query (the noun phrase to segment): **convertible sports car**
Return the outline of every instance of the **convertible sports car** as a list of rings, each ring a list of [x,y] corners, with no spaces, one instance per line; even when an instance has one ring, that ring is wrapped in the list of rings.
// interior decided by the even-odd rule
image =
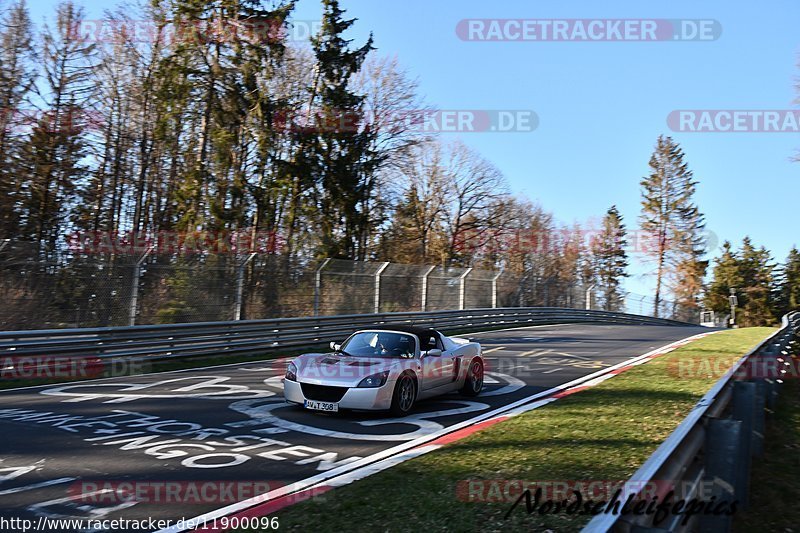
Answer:
[[[284,382],[284,394],[288,402],[301,405],[308,409],[337,413],[340,409],[363,410],[388,410],[395,416],[408,415],[418,400],[455,391],[467,396],[477,396],[483,388],[484,364],[480,344],[463,339],[447,337],[435,330],[403,325],[384,325],[379,328],[356,331],[341,344],[331,343],[332,353],[323,354],[315,353],[301,355],[288,364]]]

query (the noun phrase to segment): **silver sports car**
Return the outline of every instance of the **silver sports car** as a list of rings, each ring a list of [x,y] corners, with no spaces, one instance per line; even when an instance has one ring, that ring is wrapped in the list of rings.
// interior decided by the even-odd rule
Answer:
[[[309,409],[334,413],[341,409],[364,410],[387,410],[397,417],[409,414],[417,400],[456,391],[468,396],[477,396],[483,388],[484,364],[480,344],[463,339],[447,337],[435,330],[402,325],[384,325],[379,328],[357,331],[341,344],[331,343],[332,353],[314,353],[301,355],[288,364],[284,382],[284,393],[287,401]]]

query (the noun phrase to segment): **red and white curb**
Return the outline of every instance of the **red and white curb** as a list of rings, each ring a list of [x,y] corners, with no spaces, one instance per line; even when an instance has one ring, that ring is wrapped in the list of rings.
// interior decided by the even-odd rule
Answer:
[[[530,396],[425,436],[390,448],[340,467],[282,487],[261,495],[212,511],[159,531],[158,533],[177,533],[190,530],[206,532],[223,532],[232,528],[220,526],[220,518],[227,517],[226,524],[242,523],[244,519],[268,516],[281,509],[369,476],[462,439],[476,432],[518,415],[535,409],[569,395],[588,389],[633,367],[638,366],[696,340],[715,333],[716,331],[696,335],[677,341],[591,374]],[[197,524],[206,524],[202,528]]]

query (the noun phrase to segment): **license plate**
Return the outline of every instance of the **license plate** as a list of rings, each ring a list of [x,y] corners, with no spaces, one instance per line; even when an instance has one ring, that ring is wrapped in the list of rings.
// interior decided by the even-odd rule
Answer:
[[[316,401],[308,400],[304,400],[304,407],[308,409],[323,411],[332,412],[338,412],[338,404],[336,403]]]

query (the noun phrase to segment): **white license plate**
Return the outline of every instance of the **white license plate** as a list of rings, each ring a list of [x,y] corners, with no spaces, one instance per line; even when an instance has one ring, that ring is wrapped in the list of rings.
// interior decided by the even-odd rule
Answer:
[[[304,403],[304,407],[308,409],[323,411],[332,412],[338,412],[338,403],[323,402],[319,401],[305,400]]]

